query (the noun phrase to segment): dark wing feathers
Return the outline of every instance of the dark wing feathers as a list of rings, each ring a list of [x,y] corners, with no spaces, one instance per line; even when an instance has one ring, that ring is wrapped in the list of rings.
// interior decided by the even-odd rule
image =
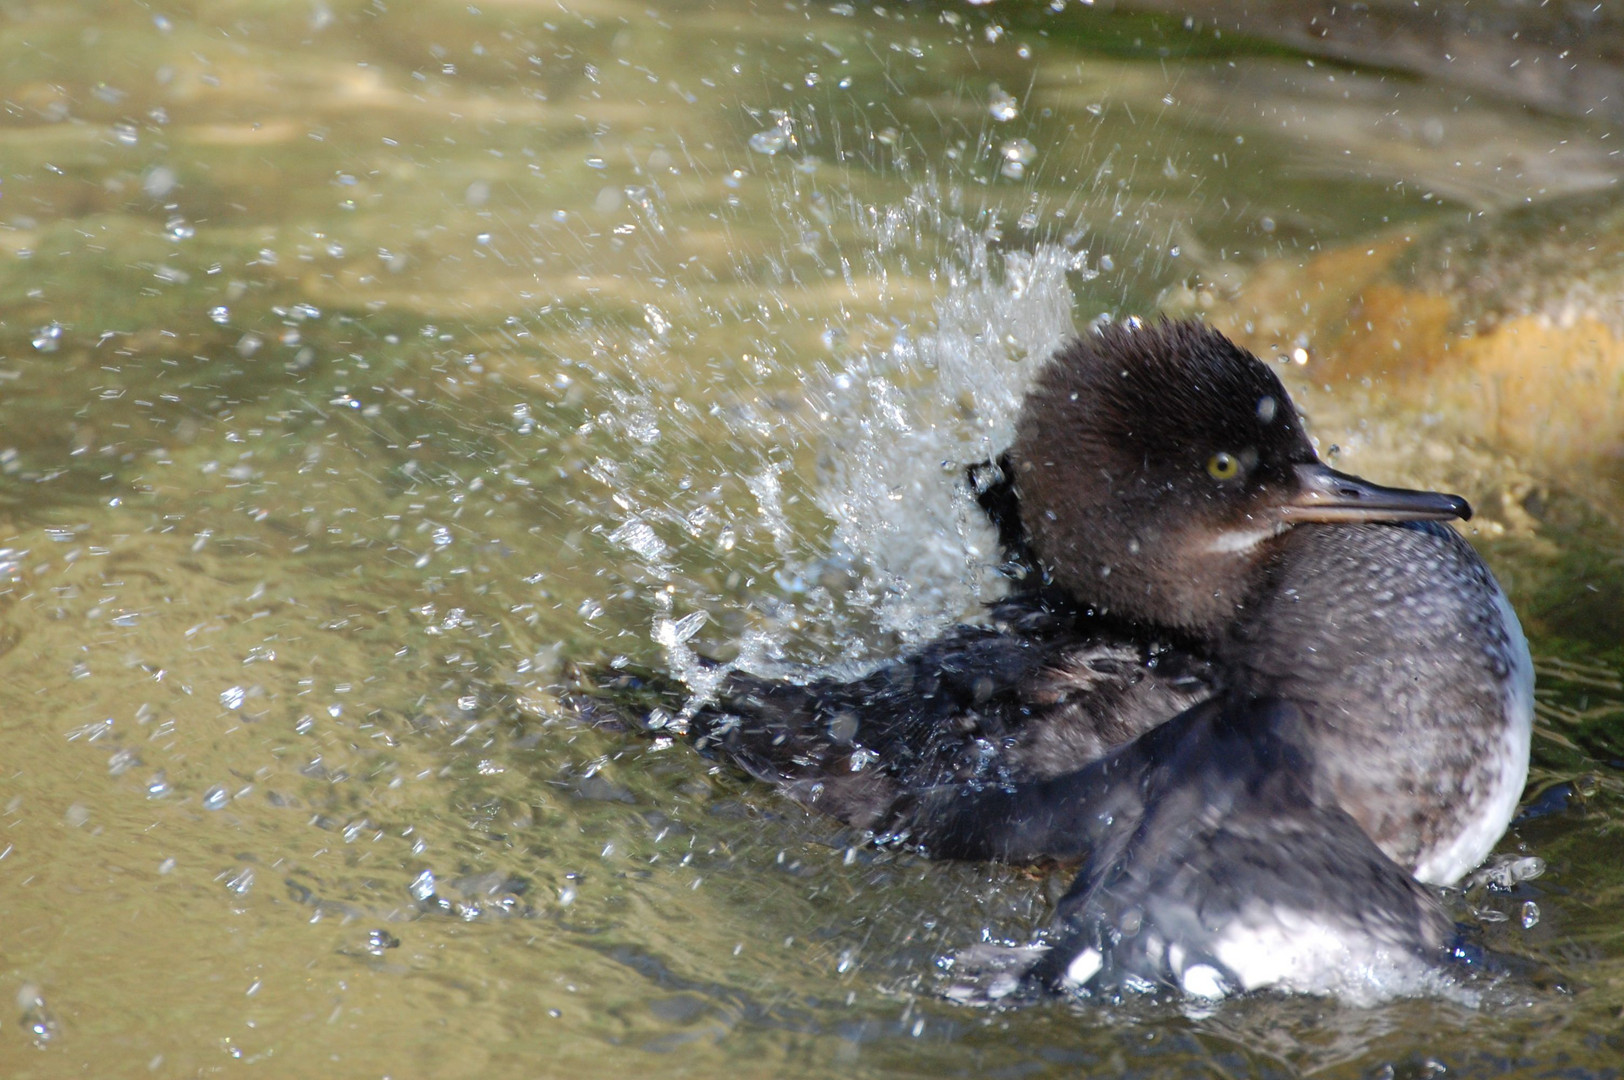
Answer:
[[[1206,967],[1198,991],[1251,989],[1259,971],[1284,972],[1283,985],[1312,990],[1326,978],[1323,968],[1367,969],[1380,964],[1414,971],[1436,962],[1456,933],[1434,894],[1382,853],[1347,813],[1316,798],[1308,785],[1310,751],[1299,709],[1280,701],[1217,698],[1204,703],[1066,781],[1088,854],[1078,878],[1059,906],[1057,942],[1029,976],[1052,990],[1066,988],[1077,957],[1092,949],[1086,982],[1093,988],[1116,987],[1132,980],[1192,989],[1186,975],[1198,965]],[[1299,931],[1306,920],[1328,929],[1339,944],[1328,948]],[[1258,955],[1271,941],[1290,955]]]
[[[1082,629],[1072,613],[1057,613],[1033,598],[999,604],[992,627],[960,626],[915,654],[846,683],[822,678],[803,685],[736,672],[727,678],[717,698],[692,717],[690,735],[700,748],[729,758],[751,773],[824,812],[859,827],[898,826],[892,808],[907,795],[942,785],[1001,787],[1071,773],[1213,692],[1211,665],[1191,654],[1159,646],[1125,645],[1116,637]]]

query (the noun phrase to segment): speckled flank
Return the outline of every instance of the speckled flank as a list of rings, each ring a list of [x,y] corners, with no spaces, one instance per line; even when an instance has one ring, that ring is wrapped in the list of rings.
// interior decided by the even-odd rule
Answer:
[[[1469,801],[1481,806],[1479,813],[1456,838],[1454,842],[1435,851],[1419,862],[1414,871],[1420,881],[1442,885],[1453,884],[1483,861],[1502,836],[1516,810],[1527,781],[1532,732],[1534,675],[1530,653],[1518,620],[1506,597],[1496,584],[1493,591],[1494,604],[1506,633],[1498,662],[1505,665],[1509,673],[1503,684],[1504,712],[1503,746],[1490,760],[1499,767],[1487,769],[1488,790],[1476,793]]]
[[[1532,675],[1526,642],[1503,594],[1472,548],[1451,528],[1434,524],[1299,527],[1282,538],[1271,587],[1236,628],[1225,652],[1242,685],[1252,692],[1302,702],[1318,748],[1313,767],[1323,795],[1348,811],[1387,855],[1428,883],[1449,884],[1480,862],[1502,834],[1520,796],[1528,762]]]

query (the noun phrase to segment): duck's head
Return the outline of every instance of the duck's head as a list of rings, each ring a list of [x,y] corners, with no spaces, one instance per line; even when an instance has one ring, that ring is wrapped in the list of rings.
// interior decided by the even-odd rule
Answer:
[[[1210,637],[1231,620],[1262,581],[1274,538],[1299,523],[1385,522],[1468,518],[1470,506],[1458,496],[1381,487],[1331,469],[1320,462],[1280,381],[1265,364],[1211,328],[1196,322],[1109,324],[1065,344],[1042,371],[1025,402],[1007,462],[1032,552],[1055,582],[1088,605],[1131,619]]]

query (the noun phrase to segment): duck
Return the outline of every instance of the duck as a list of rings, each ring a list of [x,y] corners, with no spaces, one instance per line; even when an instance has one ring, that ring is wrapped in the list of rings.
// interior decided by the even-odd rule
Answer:
[[[1268,988],[1359,997],[1384,987],[1425,985],[1468,950],[1437,894],[1480,864],[1505,832],[1526,784],[1533,711],[1531,654],[1508,599],[1481,558],[1448,522],[1470,519],[1471,507],[1457,495],[1381,486],[1322,463],[1284,386],[1266,363],[1198,320],[1108,322],[1061,345],[1034,380],[1006,452],[966,474],[1004,547],[1013,587],[981,617],[855,679],[731,673],[676,725],[694,745],[885,844],[904,845],[936,858],[1081,864],[1032,960],[1000,991],[1088,994],[1164,988],[1203,999]]]

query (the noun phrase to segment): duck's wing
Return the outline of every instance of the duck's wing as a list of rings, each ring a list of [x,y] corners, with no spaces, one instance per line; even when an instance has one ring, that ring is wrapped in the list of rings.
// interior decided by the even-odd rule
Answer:
[[[1002,633],[978,627],[958,627],[913,656],[889,663],[848,682],[822,678],[800,683],[735,672],[727,678],[719,694],[690,720],[690,736],[699,750],[725,757],[799,801],[850,824],[866,828],[882,818],[900,795],[914,788],[959,782],[998,770],[1003,730],[1032,718],[1026,691],[1059,654],[1054,643],[1039,635]]]
[[[933,853],[976,858],[1020,858],[1040,854],[1083,856],[1085,865],[1058,910],[1052,945],[1027,978],[1048,990],[1164,985],[1206,998],[1265,986],[1357,997],[1399,993],[1438,964],[1455,933],[1436,896],[1383,854],[1348,815],[1311,791],[1310,751],[1300,710],[1286,702],[1213,698],[1078,773],[1004,791],[940,792],[914,801],[900,824]]]
[[[915,654],[848,682],[820,679],[802,684],[738,673],[729,676],[716,699],[693,716],[689,733],[699,748],[725,756],[801,801],[853,825],[870,829],[887,818],[898,799],[932,788],[1001,788],[1074,772],[1214,692],[1214,673],[1206,660],[1186,651],[1084,629],[1032,600],[1001,604],[990,627],[960,626]]]
[[[673,726],[688,704],[687,689],[668,676],[642,668],[578,669],[567,703],[574,713],[595,724],[686,736],[702,752],[725,759],[807,805],[860,828],[875,828],[890,818],[897,800],[940,787],[970,791],[1010,787],[1074,772],[1215,692],[1215,674],[1211,663],[1188,648],[1136,639],[1119,628],[1079,619],[1075,611],[1035,593],[1004,600],[990,611],[987,625],[959,626],[915,653],[851,680],[773,678],[737,671],[727,674],[709,701]]]

